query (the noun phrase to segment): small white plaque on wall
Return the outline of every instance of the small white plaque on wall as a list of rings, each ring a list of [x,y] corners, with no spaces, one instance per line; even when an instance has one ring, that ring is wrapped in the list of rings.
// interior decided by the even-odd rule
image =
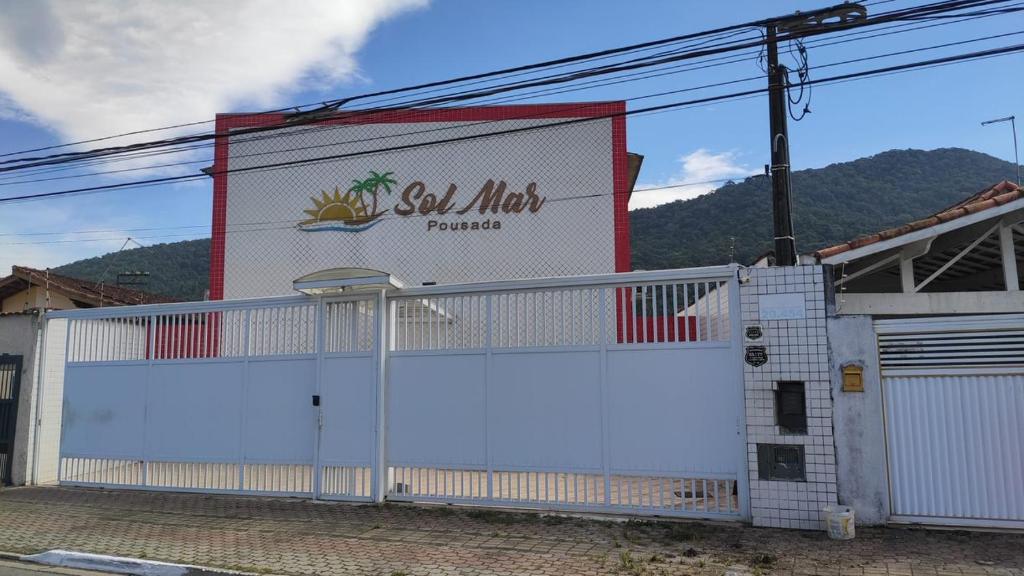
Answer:
[[[771,294],[759,296],[759,315],[761,320],[785,320],[802,319],[806,318],[806,311],[804,293],[789,293],[787,294]]]

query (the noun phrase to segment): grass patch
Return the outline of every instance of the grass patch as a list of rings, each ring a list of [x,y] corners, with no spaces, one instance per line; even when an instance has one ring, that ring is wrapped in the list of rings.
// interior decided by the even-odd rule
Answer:
[[[702,525],[671,522],[655,522],[643,520],[630,520],[624,524],[622,528],[623,538],[634,544],[643,544],[651,542],[667,545],[699,541],[705,538],[708,527]]]
[[[538,516],[530,514],[513,513],[495,510],[485,509],[475,509],[465,512],[466,517],[488,523],[495,524],[510,524],[521,523],[535,520]]]
[[[774,554],[768,553],[757,553],[751,558],[750,563],[751,567],[767,568],[771,568],[777,563],[778,559]]]
[[[617,567],[618,571],[630,574],[643,574],[644,570],[642,563],[635,559],[632,555],[630,551],[627,550],[620,553],[619,558],[619,563]]]

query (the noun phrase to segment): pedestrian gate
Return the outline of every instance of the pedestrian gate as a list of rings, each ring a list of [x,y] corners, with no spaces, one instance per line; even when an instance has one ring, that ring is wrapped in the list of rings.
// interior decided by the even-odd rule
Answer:
[[[0,485],[8,485],[12,483],[12,461],[14,457],[15,436],[17,423],[19,396],[20,378],[22,366],[22,357],[0,354]]]
[[[293,495],[365,501],[406,500],[675,515],[740,517],[747,515],[746,460],[735,268],[712,268],[371,291],[338,297],[295,297],[67,311],[50,315],[68,320],[60,474],[61,484],[193,491]]]

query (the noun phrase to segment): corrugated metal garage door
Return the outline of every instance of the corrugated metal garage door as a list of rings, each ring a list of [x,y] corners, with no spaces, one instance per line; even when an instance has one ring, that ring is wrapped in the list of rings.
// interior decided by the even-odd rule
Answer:
[[[876,321],[884,389],[892,512],[893,520],[985,526],[1024,526],[1024,314],[987,317],[961,317]]]

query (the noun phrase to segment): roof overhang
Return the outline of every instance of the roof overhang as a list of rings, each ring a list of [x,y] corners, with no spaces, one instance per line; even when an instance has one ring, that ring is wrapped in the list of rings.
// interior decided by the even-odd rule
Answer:
[[[320,295],[340,294],[346,292],[395,289],[402,287],[401,283],[390,274],[376,270],[360,268],[335,268],[320,271],[305,275],[293,281],[293,289],[302,293],[315,296]]]
[[[862,258],[919,242],[985,221],[997,219],[1009,214],[1020,211],[1024,217],[1024,197],[1002,205],[964,216],[892,238],[849,250],[821,259],[820,264],[839,264],[851,262]]]

